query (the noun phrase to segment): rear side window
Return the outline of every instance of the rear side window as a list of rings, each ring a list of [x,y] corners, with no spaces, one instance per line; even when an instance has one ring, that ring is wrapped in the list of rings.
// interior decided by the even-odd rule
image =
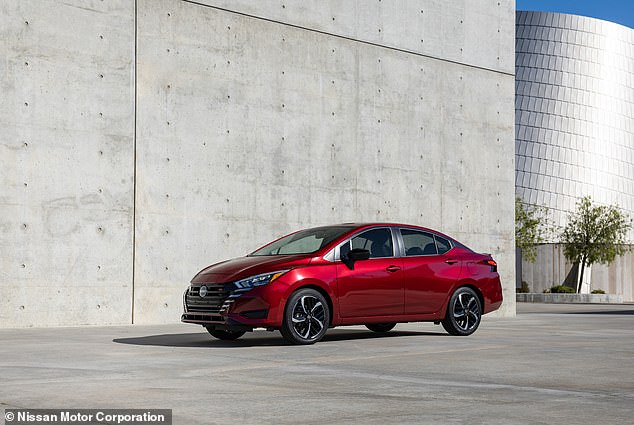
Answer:
[[[447,239],[434,235],[435,237],[436,244],[438,251],[439,254],[443,254],[447,252],[451,249],[451,245],[449,241]]]
[[[394,257],[394,252],[391,231],[387,228],[379,228],[366,231],[354,237],[349,241],[340,247],[340,256],[344,256],[352,249],[358,248],[370,251],[370,258],[377,258]]]
[[[406,256],[431,255],[435,255],[438,253],[433,235],[426,232],[408,229],[400,229],[403,239]]]

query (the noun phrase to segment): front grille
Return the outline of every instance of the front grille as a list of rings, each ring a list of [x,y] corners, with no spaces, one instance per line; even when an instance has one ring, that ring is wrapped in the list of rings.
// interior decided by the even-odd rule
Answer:
[[[187,312],[198,312],[214,314],[219,314],[224,303],[230,293],[224,289],[224,285],[206,284],[208,285],[193,286],[190,287],[185,297],[185,301]],[[207,289],[207,294],[203,297],[200,296],[200,286],[205,286]]]

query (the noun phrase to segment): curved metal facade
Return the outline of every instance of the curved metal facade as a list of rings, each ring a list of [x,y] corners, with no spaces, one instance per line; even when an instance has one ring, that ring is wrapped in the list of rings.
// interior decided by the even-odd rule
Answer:
[[[617,204],[634,218],[634,30],[617,24],[587,17],[555,13],[517,11],[516,19],[516,193],[527,203],[546,206],[551,209],[556,224],[564,225],[567,213],[573,211],[578,198],[588,195],[595,201],[604,204]]]

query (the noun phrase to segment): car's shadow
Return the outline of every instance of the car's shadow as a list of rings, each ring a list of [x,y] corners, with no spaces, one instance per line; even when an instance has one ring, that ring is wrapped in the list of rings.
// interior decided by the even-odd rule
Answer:
[[[220,348],[241,348],[259,346],[290,346],[278,332],[271,332],[257,331],[253,333],[248,333],[240,339],[233,341],[224,341],[216,339],[205,332],[198,333],[168,334],[152,335],[137,337],[112,339],[114,343],[148,346],[185,347]],[[338,341],[404,337],[409,336],[448,336],[443,332],[392,331],[385,333],[377,333],[369,331],[357,330],[331,329],[319,344]]]

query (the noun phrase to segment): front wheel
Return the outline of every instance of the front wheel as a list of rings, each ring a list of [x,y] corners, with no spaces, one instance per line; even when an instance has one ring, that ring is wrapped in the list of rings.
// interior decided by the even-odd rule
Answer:
[[[207,331],[214,337],[221,340],[236,340],[246,333],[242,331],[217,330],[211,327],[206,327]]]
[[[324,296],[319,292],[313,289],[305,288],[294,292],[288,300],[285,309],[284,320],[280,331],[283,337],[290,343],[301,345],[312,344],[322,339],[326,332],[329,324],[329,309],[328,304]]]
[[[457,336],[468,336],[475,332],[481,322],[482,309],[480,301],[476,293],[471,288],[465,287],[461,287],[456,290],[450,299],[445,318],[442,322],[443,327],[449,334]]]
[[[397,323],[376,323],[374,324],[366,324],[365,326],[370,330],[374,332],[380,333],[384,333],[388,332],[394,328],[396,324]]]

